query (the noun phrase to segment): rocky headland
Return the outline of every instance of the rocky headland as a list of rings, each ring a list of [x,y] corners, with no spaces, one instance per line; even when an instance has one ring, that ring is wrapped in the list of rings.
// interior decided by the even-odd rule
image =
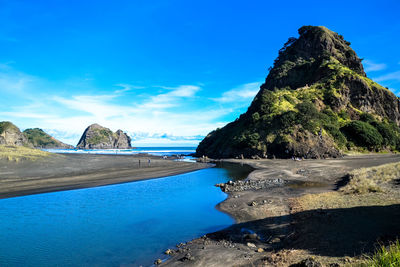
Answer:
[[[109,129],[98,124],[93,124],[87,127],[79,141],[76,147],[82,149],[128,149],[132,148],[131,143],[131,138],[125,133],[121,130],[119,130],[114,133]]]
[[[260,89],[247,111],[234,121],[221,128],[209,133],[199,145],[196,152],[199,157],[206,156],[213,158],[288,158],[292,157],[317,158],[338,157],[349,151],[396,151],[400,149],[400,124],[399,99],[393,92],[369,79],[363,69],[362,61],[346,40],[341,35],[321,26],[304,26],[299,29],[299,38],[292,37],[285,43]]]
[[[42,129],[38,128],[30,128],[32,129],[27,129],[23,131],[23,133],[30,144],[31,144],[36,148],[45,148],[71,149],[75,148],[71,145],[66,144],[60,141],[43,131]]]
[[[0,122],[0,145],[17,146],[24,146],[34,148],[73,148],[73,146],[64,143],[56,139],[45,132],[41,129],[37,128],[27,129],[22,132],[21,133],[20,129],[11,122],[7,121],[2,121],[4,122]]]
[[[4,122],[0,122],[0,145],[22,146],[24,145],[29,146],[30,146],[26,137],[20,130],[19,128],[12,123],[7,121],[2,121]]]

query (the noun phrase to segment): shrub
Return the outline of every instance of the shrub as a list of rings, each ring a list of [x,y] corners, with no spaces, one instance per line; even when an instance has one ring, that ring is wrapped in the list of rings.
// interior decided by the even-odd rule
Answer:
[[[297,113],[293,111],[288,111],[284,113],[279,117],[279,122],[282,128],[284,129],[289,128],[295,125],[296,123]]]
[[[383,138],[383,140],[382,144],[385,146],[390,146],[394,148],[400,143],[399,130],[398,126],[392,123],[376,122],[372,122],[372,124],[379,132]]]
[[[360,120],[365,122],[370,123],[375,122],[375,120],[374,116],[368,113],[362,113],[360,116]]]
[[[297,118],[299,122],[303,127],[305,129],[312,132],[316,132],[319,125],[319,112],[316,108],[314,104],[308,101],[306,101],[295,105],[299,112]]]
[[[361,121],[352,121],[345,126],[340,129],[345,135],[348,139],[352,141],[359,146],[366,147],[370,149],[381,145],[383,141],[382,137],[378,130],[368,123]]]
[[[334,139],[338,145],[339,147],[343,147],[346,145],[347,141],[346,137],[343,134],[339,129],[339,128],[333,125],[325,125],[324,128]]]

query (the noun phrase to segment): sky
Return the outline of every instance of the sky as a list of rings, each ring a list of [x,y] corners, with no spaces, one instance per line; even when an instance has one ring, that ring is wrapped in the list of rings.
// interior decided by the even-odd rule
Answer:
[[[297,30],[304,25],[322,25],[343,35],[363,61],[367,76],[391,89],[395,94],[400,95],[400,36],[399,1],[254,1],[216,0],[186,1],[177,0],[129,1],[88,1],[62,0],[40,1],[0,0],[0,121],[11,121],[23,130],[27,128],[41,128],[63,142],[75,145],[86,127],[94,122],[113,130],[122,129],[132,137],[134,146],[196,146],[209,132],[234,120],[245,111],[258,91],[280,49],[289,37],[298,37]]]

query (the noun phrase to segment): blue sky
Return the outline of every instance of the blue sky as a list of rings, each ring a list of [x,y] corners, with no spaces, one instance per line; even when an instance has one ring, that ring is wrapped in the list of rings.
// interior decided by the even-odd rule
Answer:
[[[113,130],[122,129],[132,135],[134,146],[195,146],[208,132],[233,120],[245,111],[261,85],[280,49],[290,36],[297,36],[297,29],[303,25],[323,25],[341,34],[352,43],[352,47],[364,61],[364,65],[369,77],[400,95],[400,21],[398,17],[400,2],[396,1],[247,1],[156,1],[64,1],[60,0],[36,1],[0,0],[0,120],[10,120],[22,129],[39,126],[61,140],[75,145],[84,129],[90,124],[96,122]]]

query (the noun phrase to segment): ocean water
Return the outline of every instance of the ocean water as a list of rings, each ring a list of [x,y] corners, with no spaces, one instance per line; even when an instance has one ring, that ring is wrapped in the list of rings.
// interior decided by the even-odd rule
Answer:
[[[188,155],[196,152],[196,147],[139,147],[132,149],[92,149],[88,150],[82,149],[42,149],[49,152],[58,153],[77,153],[98,154],[136,154],[145,153],[158,156],[162,156],[167,155],[165,156],[176,155]]]
[[[215,205],[227,198],[225,194],[213,184],[247,177],[250,169],[237,168],[239,166],[224,163],[224,168],[210,168],[179,175],[162,178],[122,184],[9,198],[0,200],[0,266],[150,266],[156,258],[167,258],[163,253],[167,248],[173,248],[178,242],[184,242],[211,232],[222,229],[232,224],[233,220],[227,215],[215,209]]]

